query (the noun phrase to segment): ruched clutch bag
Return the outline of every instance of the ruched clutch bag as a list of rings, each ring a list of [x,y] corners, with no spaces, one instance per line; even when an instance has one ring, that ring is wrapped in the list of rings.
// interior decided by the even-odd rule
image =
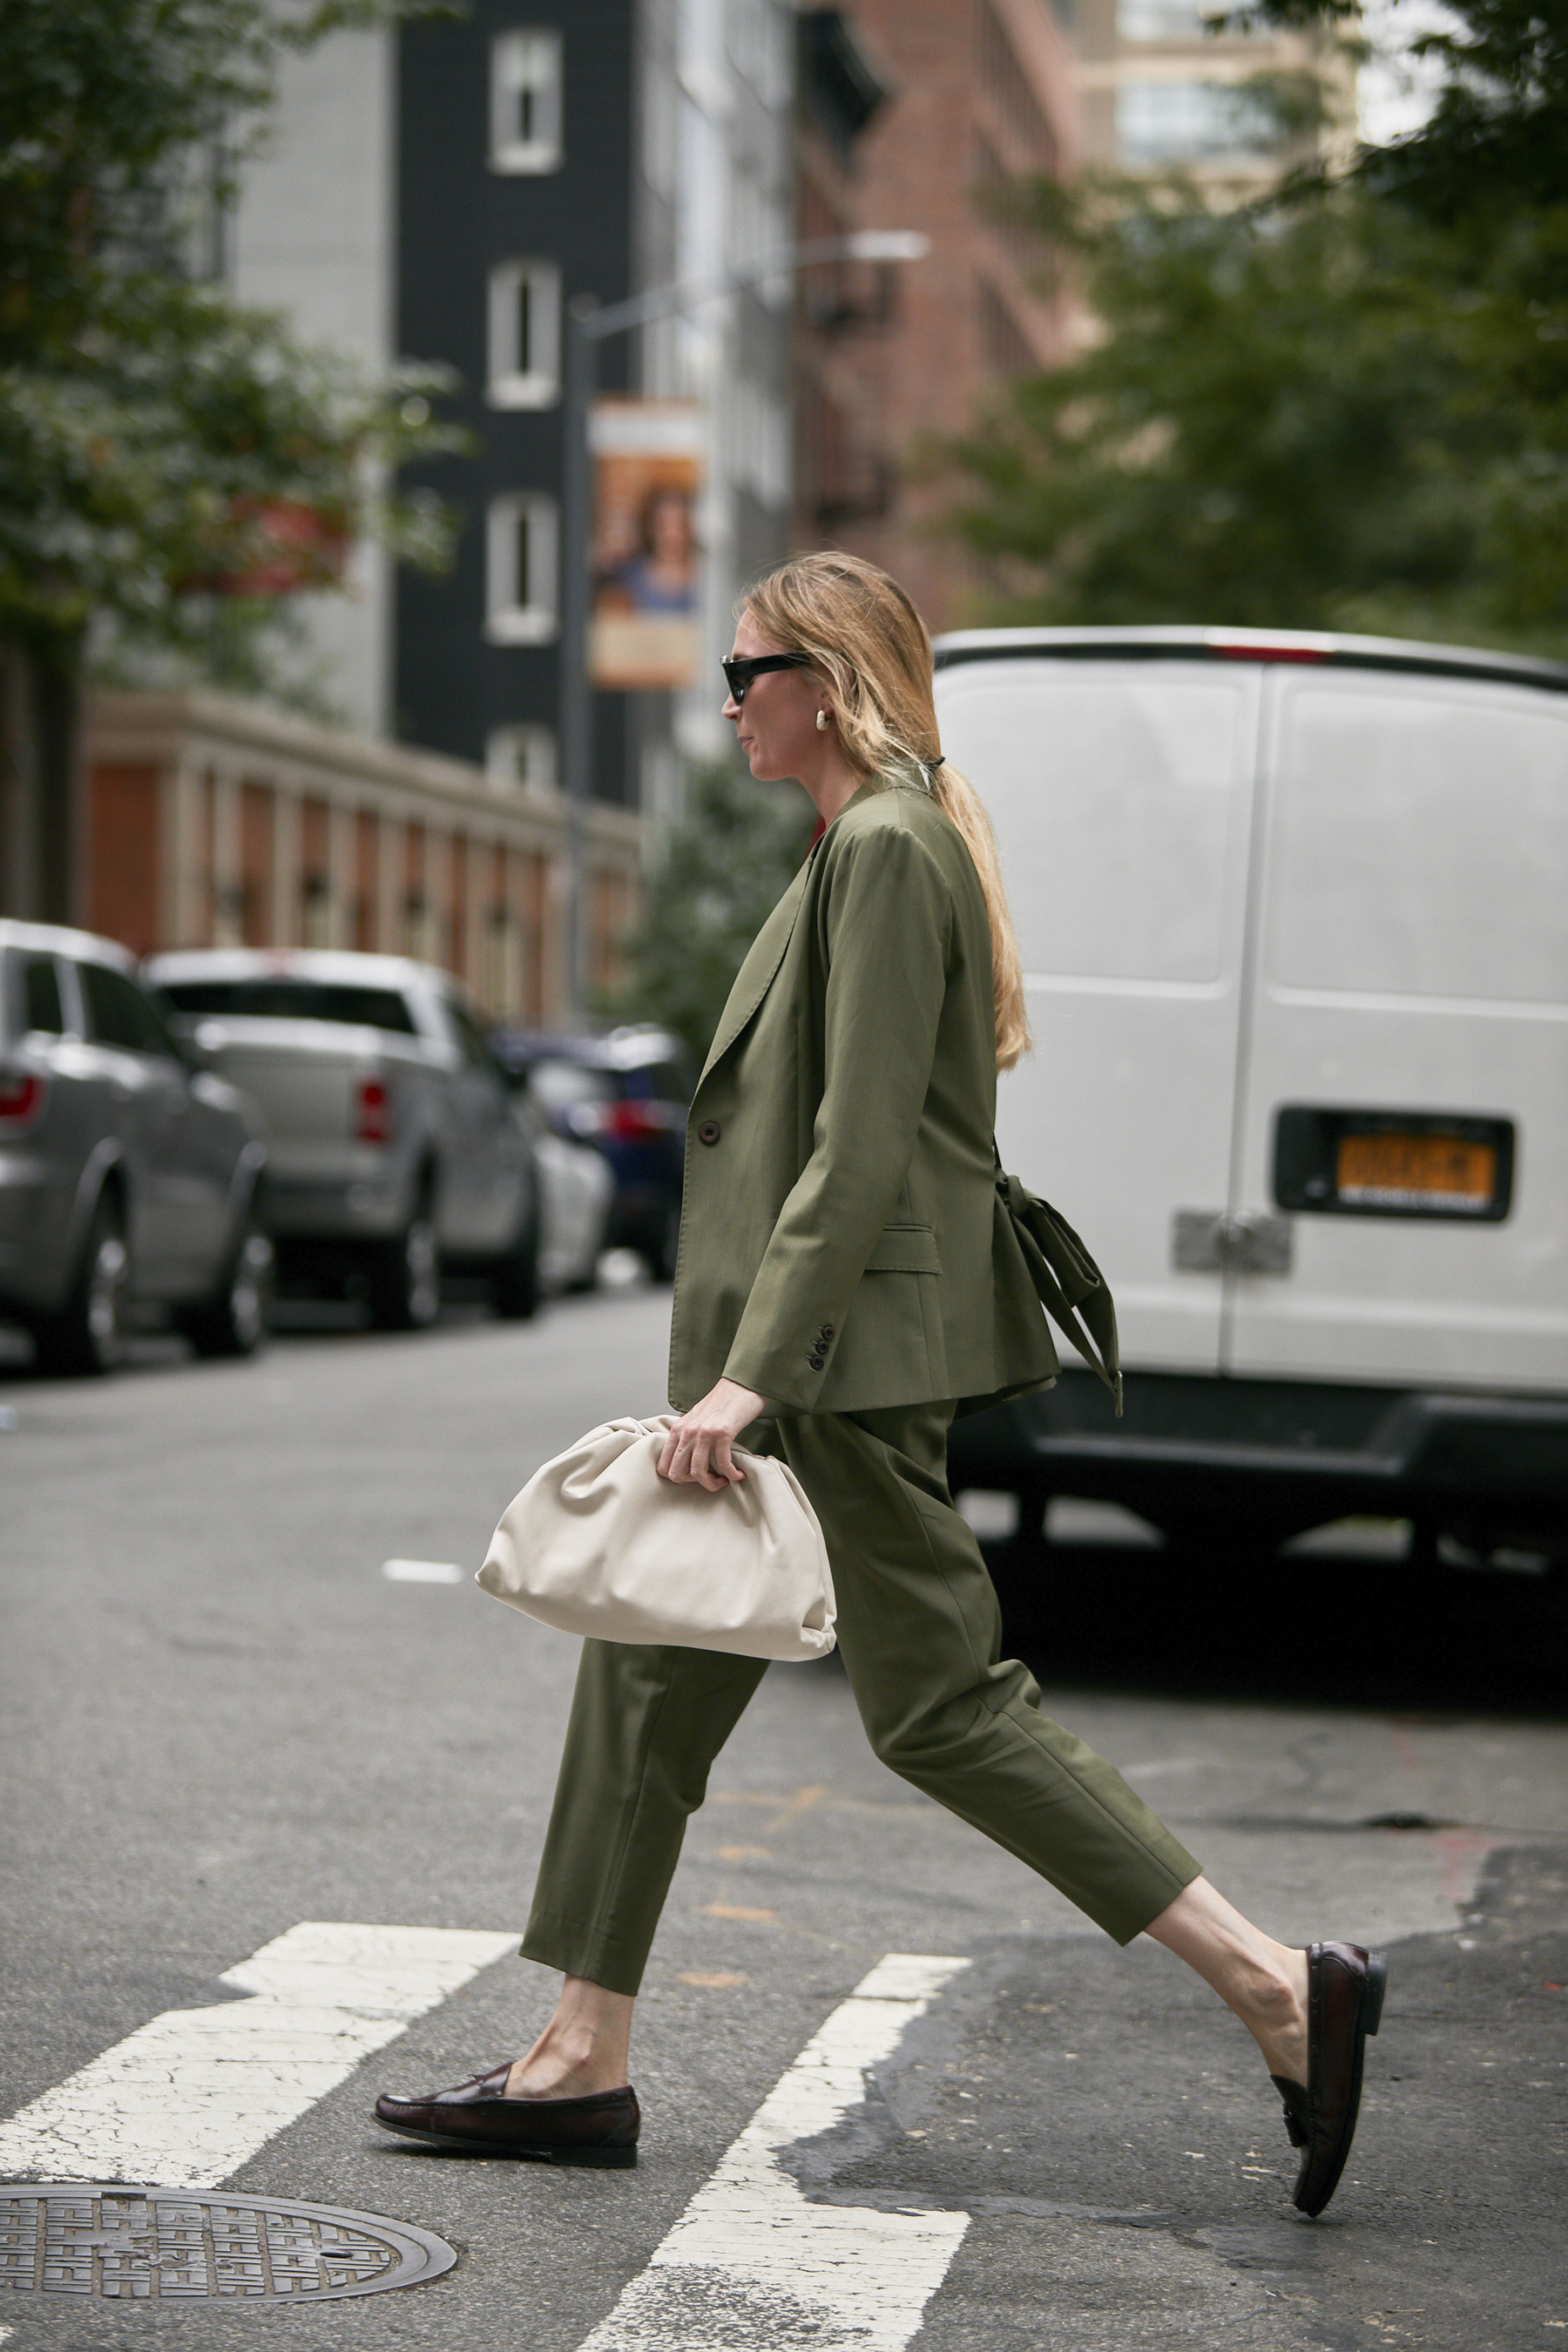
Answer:
[[[537,1472],[504,1512],[477,1580],[492,1596],[563,1632],[618,1643],[684,1646],[778,1661],[806,1661],[834,1648],[836,1603],[822,1528],[798,1480],[784,1463],[736,1448],[733,1456],[747,1476],[718,1493],[658,1478],[656,1466],[673,1419],[668,1416],[612,1421],[591,1431]]]

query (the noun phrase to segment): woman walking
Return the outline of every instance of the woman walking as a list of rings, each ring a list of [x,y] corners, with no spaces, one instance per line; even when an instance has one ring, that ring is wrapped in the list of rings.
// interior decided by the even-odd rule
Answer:
[[[1000,1612],[976,1543],[947,1492],[946,1434],[955,1411],[1047,1384],[1056,1356],[994,1186],[994,1081],[1027,1045],[1021,973],[988,821],[973,790],[940,753],[929,636],[902,590],[868,562],[831,551],[786,562],[751,592],[736,630],[724,709],[756,778],[799,780],[826,828],[753,945],[731,993],[693,1102],[671,1339],[670,1399],[678,1416],[658,1465],[663,1476],[715,1491],[742,1476],[734,1444],[784,1458],[822,1521],[837,1593],[839,1645],[862,1721],[881,1760],[1047,1878],[1121,1945],[1146,1933],[1198,1970],[1257,2040],[1302,2156],[1295,2204],[1320,2213],[1340,2179],[1357,2118],[1364,2038],[1379,2022],[1384,1965],[1351,1944],[1284,1948],[1244,1919],[1112,1768],[1044,1714],[1030,1674],[1000,1655]],[[766,1670],[762,1661],[692,1650],[586,1643],[523,1954],[565,1974],[558,2010],[529,2053],[447,2092],[376,2102],[387,2127],[439,2143],[601,2165],[634,2163],[639,2111],[626,2075],[634,2000],[689,1815],[703,1802],[709,1769]]]

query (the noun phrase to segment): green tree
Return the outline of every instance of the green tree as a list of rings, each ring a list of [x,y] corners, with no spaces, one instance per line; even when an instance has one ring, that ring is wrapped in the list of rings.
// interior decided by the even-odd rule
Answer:
[[[1504,58],[1495,21],[1520,13],[1480,0],[1462,12],[1490,41],[1447,36],[1448,83],[1426,130],[1390,149],[1363,150],[1348,174],[1298,173],[1258,205],[1220,210],[1180,180],[1031,188],[1018,198],[1044,237],[1070,251],[1104,334],[1059,372],[1023,381],[953,456],[968,484],[955,526],[993,564],[992,616],[1080,624],[1211,620],[1263,626],[1362,627],[1568,651],[1568,114],[1563,109],[1560,43],[1537,82],[1523,59],[1541,57],[1545,37],[1531,18]],[[1255,13],[1294,21],[1343,13],[1338,0],[1277,0]],[[1558,157],[1551,200],[1543,200],[1542,152]]]
[[[444,559],[445,521],[437,510],[378,491],[405,457],[447,437],[431,425],[428,371],[377,380],[337,354],[300,347],[277,316],[236,306],[193,262],[203,209],[231,196],[237,167],[265,122],[281,56],[334,30],[397,16],[402,0],[10,0],[0,13],[0,908],[63,920],[74,915],[77,709],[89,647],[99,638],[195,655],[220,683],[264,683],[268,637],[292,592],[337,585],[348,546],[366,531],[426,565]]]
[[[1397,193],[1426,217],[1449,222],[1483,217],[1494,224],[1522,210],[1553,211],[1564,202],[1564,161],[1568,154],[1568,13],[1561,0],[1446,0],[1449,28],[1423,35],[1412,45],[1416,53],[1440,66],[1442,81],[1426,123],[1387,146],[1363,145],[1354,164],[1356,177],[1382,193]],[[1225,20],[1242,28],[1252,23],[1308,28],[1352,26],[1360,14],[1360,0],[1244,0]]]
[[[735,762],[698,763],[689,771],[686,812],[668,833],[646,890],[642,920],[621,944],[623,978],[599,1009],[610,1017],[659,1021],[682,1038],[700,1063],[705,1055],[733,980],[758,930],[795,875],[809,845],[815,820],[809,803],[793,784],[757,784]]]

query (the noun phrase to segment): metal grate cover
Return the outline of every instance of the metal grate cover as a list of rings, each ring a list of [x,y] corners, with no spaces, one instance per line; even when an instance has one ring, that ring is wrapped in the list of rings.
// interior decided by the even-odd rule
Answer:
[[[439,2276],[456,2264],[458,2252],[444,2240],[410,2225],[363,2213],[274,2199],[104,2183],[49,2183],[0,2186],[0,2290],[70,2297],[185,2304],[196,2300],[311,2304],[407,2286]]]

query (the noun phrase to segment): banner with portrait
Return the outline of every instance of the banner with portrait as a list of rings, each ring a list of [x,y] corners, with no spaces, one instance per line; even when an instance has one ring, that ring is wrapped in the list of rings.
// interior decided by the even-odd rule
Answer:
[[[700,623],[700,566],[695,532],[695,506],[701,486],[701,419],[696,402],[605,396],[593,405],[589,440],[594,467],[593,581],[589,668],[595,688],[616,689],[688,687],[697,681]]]

